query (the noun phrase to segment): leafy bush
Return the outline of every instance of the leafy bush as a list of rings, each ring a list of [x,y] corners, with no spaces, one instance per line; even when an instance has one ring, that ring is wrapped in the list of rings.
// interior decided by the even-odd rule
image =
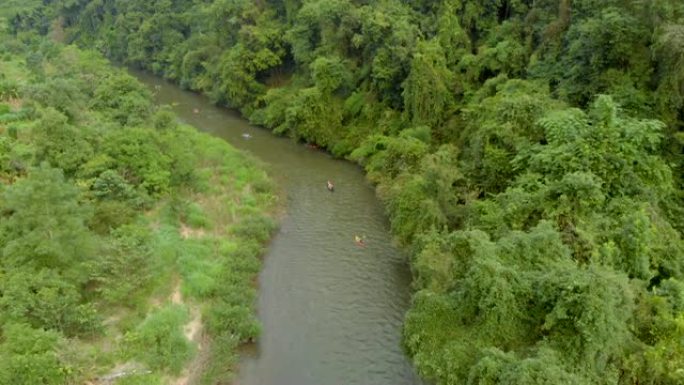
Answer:
[[[5,324],[2,331],[4,340],[0,347],[0,384],[37,384],[56,385],[63,384],[69,376],[67,366],[61,362],[57,353],[60,338],[58,333],[32,328],[23,324]]]
[[[121,353],[126,357],[139,360],[153,369],[162,370],[175,375],[180,373],[184,365],[193,355],[193,348],[183,334],[183,327],[188,318],[188,312],[185,307],[177,305],[168,305],[150,314],[135,330],[126,334],[125,350]]]
[[[233,234],[246,240],[253,240],[260,243],[266,242],[270,237],[275,228],[275,224],[270,218],[263,215],[252,215],[242,219],[242,220],[230,229]]]

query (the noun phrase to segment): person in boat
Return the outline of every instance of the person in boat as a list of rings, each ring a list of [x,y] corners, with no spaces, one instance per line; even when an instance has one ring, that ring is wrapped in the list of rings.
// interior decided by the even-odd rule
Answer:
[[[335,191],[334,190],[334,186],[333,183],[329,180],[327,182],[327,189],[331,192]]]
[[[365,246],[365,242],[363,238],[357,235],[355,235],[355,243],[359,246]]]

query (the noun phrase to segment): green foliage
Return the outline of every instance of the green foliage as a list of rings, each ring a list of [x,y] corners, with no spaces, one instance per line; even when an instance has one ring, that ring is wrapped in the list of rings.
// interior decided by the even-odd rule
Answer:
[[[285,121],[283,125],[291,133],[296,137],[303,139],[309,142],[320,143],[323,145],[330,145],[336,137],[341,124],[342,118],[341,109],[339,105],[333,97],[325,94],[317,86],[300,90],[294,97],[291,97],[289,106],[285,111]]]
[[[2,78],[4,79],[0,79],[0,100],[7,100],[18,97],[19,91],[19,87],[15,81]]]
[[[447,110],[453,103],[451,93],[452,74],[447,68],[445,55],[441,46],[437,40],[423,43],[419,43],[411,64],[411,71],[404,84],[404,90],[403,94],[405,107],[411,117],[411,121],[415,124],[425,124],[431,127],[436,127],[443,123]]]
[[[407,135],[403,137],[397,137],[377,136],[371,137],[349,156],[353,159],[359,161],[365,168],[371,177],[377,177],[379,182],[380,177],[396,178],[402,172],[410,173],[416,170],[422,157],[428,153],[428,145],[412,136]]]
[[[238,237],[262,243],[270,239],[271,232],[275,229],[275,225],[271,219],[262,215],[250,215],[231,228],[231,232]]]
[[[70,47],[62,47],[29,33],[20,41],[7,37],[0,48],[12,48],[0,60],[5,103],[0,106],[0,277],[0,384],[61,384],[86,382],[129,360],[143,367],[139,374],[123,377],[116,382],[135,384],[165,383],[169,376],[179,375],[195,352],[183,329],[189,321],[208,320],[204,330],[211,330],[218,341],[234,341],[223,347],[212,347],[212,378],[219,382],[230,376],[231,367],[217,370],[234,355],[238,345],[256,337],[259,329],[253,309],[255,294],[253,283],[260,266],[261,244],[269,238],[275,224],[264,213],[274,205],[273,187],[265,172],[253,161],[220,140],[209,137],[179,123],[168,108],[154,109],[149,91],[129,75],[110,67],[100,56]],[[190,305],[156,305],[180,274],[184,301]],[[94,5],[91,12],[104,12]]]
[[[183,334],[183,326],[188,319],[187,309],[176,305],[169,305],[158,310],[149,315],[136,329],[125,336],[126,341],[124,355],[128,358],[133,358],[139,360],[154,369],[161,369],[175,375],[179,374],[187,360],[191,358],[194,350]]]
[[[658,107],[665,121],[671,124],[675,124],[681,117],[681,113],[678,113],[684,105],[684,94],[682,90],[684,86],[684,43],[684,26],[681,24],[671,24],[663,27],[653,48],[658,59],[659,65],[658,70],[662,77],[662,80],[656,92]]]
[[[4,4],[2,11],[0,14],[1,17],[5,17],[15,15],[23,11],[29,10],[32,8],[37,7],[41,5],[41,1],[35,0],[7,0]]]
[[[468,122],[462,135],[467,144],[464,150],[465,168],[470,179],[483,191],[487,193],[499,192],[508,185],[517,172],[513,159],[519,151],[542,139],[543,133],[536,121],[549,111],[558,106],[552,101],[544,87],[534,83],[520,80],[508,80],[504,77],[498,77],[487,82],[464,113],[464,119]]]
[[[311,65],[312,76],[314,80],[316,87],[326,93],[334,92],[341,88],[351,89],[351,73],[346,67],[344,62],[338,57],[318,57]]]
[[[170,187],[171,179],[171,160],[165,153],[158,135],[148,129],[140,128],[125,128],[117,131],[111,131],[105,139],[103,147],[104,153],[113,159],[114,163],[118,165],[117,170],[127,182],[145,189],[149,194],[158,194],[168,192]]]
[[[613,85],[609,78],[614,71],[621,72],[620,83],[631,85],[638,89],[643,89],[648,80],[649,66],[648,36],[646,20],[639,18],[631,7],[617,6],[609,3],[585,10],[594,14],[582,15],[570,25],[565,36],[566,51],[562,53],[555,64],[559,75],[559,93],[572,102],[587,103],[593,95],[602,92],[612,92]],[[624,104],[629,104],[630,100],[624,100]],[[622,69],[627,68],[626,74]]]
[[[455,213],[472,232],[460,230],[444,236],[433,232],[415,242],[418,252],[413,264],[421,293],[442,297],[448,306],[435,314],[434,302],[417,302],[407,317],[407,347],[426,375],[444,384],[459,383],[451,378],[468,378],[473,381],[518,381],[527,377],[536,383],[546,383],[568,371],[577,377],[571,383],[612,383],[628,368],[631,354],[641,355],[651,350],[651,340],[633,334],[630,322],[636,311],[634,297],[648,293],[629,281],[658,282],[665,277],[681,277],[682,239],[664,219],[658,207],[663,198],[673,193],[673,183],[669,169],[657,154],[660,123],[623,117],[611,98],[599,97],[590,112],[570,109],[549,113],[537,123],[543,130],[544,143],[523,145],[512,162],[520,172],[505,190],[489,199],[466,204],[466,213]],[[446,341],[439,338],[440,332],[422,328],[421,324],[433,324],[425,319],[453,311],[452,334],[475,336],[478,349],[493,352],[472,357],[468,350],[455,349]],[[529,374],[530,360],[546,360],[549,355],[557,358],[542,372]],[[443,366],[434,354],[448,356],[458,363],[446,373],[436,372],[432,365]],[[659,316],[652,314],[647,322],[658,322]],[[425,229],[418,229],[415,234],[427,233]],[[539,134],[532,131],[524,137]]]
[[[66,116],[69,121],[73,121],[78,115],[80,115],[86,104],[85,96],[76,82],[63,78],[53,78],[40,83],[27,86],[22,93],[26,96],[44,106],[50,106]]]
[[[2,205],[4,216],[0,230],[3,247],[2,251],[3,263],[10,266],[32,266],[36,268],[46,267],[52,269],[57,269],[73,279],[81,273],[85,263],[95,252],[95,239],[84,226],[89,214],[88,208],[78,203],[78,190],[65,181],[61,171],[47,168],[39,168],[31,172],[28,178],[23,179],[4,191]]]
[[[202,374],[201,380],[200,384],[211,384],[222,379],[227,380],[233,380],[234,376],[230,369],[239,363],[239,357],[236,351],[239,344],[237,337],[228,333],[216,336],[215,340],[215,344],[212,345],[210,353],[212,357],[217,358],[210,361]]]
[[[116,385],[159,385],[163,384],[163,379],[161,375],[155,374],[133,374],[129,375],[117,380]]]
[[[149,229],[138,224],[121,225],[112,232],[111,249],[100,260],[92,277],[93,283],[98,285],[96,289],[105,301],[109,303],[126,303],[139,290],[152,280],[155,268],[159,269],[160,262],[155,260],[153,244],[155,241]]]
[[[56,385],[63,384],[69,377],[69,369],[58,357],[57,350],[60,339],[57,333],[33,328],[20,324],[6,324],[2,329],[3,341],[0,345],[0,384],[6,385],[15,384],[37,384]]]
[[[131,76],[119,73],[108,76],[102,81],[98,82],[98,86],[93,90],[93,98],[91,102],[92,108],[102,112],[106,117],[115,121],[122,125],[133,126],[139,125],[147,119],[151,111],[150,93],[147,89]]]
[[[48,269],[36,270],[15,268],[13,272],[7,276],[2,288],[5,294],[0,305],[4,313],[2,318],[3,322],[27,322],[37,328],[46,328],[60,331],[69,336],[95,334],[99,332],[101,327],[99,316],[91,304],[83,304],[81,294],[76,286],[66,277]]]
[[[37,121],[32,133],[36,147],[36,155],[39,162],[47,162],[52,166],[61,169],[68,175],[73,175],[79,168],[84,163],[93,157],[93,149],[87,137],[89,134],[86,130],[80,129],[69,125],[66,117],[51,107],[44,110],[42,118]]]
[[[142,1],[110,0],[53,5],[64,18],[67,33],[74,41],[96,47],[113,57],[146,68],[210,96],[214,101],[241,109],[254,122],[303,141],[314,142],[362,164],[384,201],[395,236],[410,248],[416,293],[405,322],[404,345],[422,375],[437,384],[673,384],[681,382],[681,285],[684,255],[681,194],[683,98],[682,24],[684,9],[682,1],[516,1],[443,0],[381,1],[315,0],[277,2],[223,1],[164,1],[154,6]],[[108,158],[96,157],[72,172],[87,179],[92,194],[119,202],[132,201],[131,193],[156,197],[178,185],[209,185],[202,175],[190,172],[193,156],[169,145],[178,131],[162,113],[153,120],[162,138],[152,138],[130,128],[107,135],[128,152],[107,149]],[[217,301],[207,317],[211,331],[230,348],[211,351],[233,361],[232,347],[256,334],[253,318],[243,305],[249,299],[235,294],[258,265],[252,259],[259,247],[250,245],[225,247],[226,258],[179,259],[193,295]],[[138,110],[124,100],[109,106],[104,96],[116,87],[113,81],[100,92],[95,107],[109,117],[108,108],[129,112],[114,118],[121,124],[143,125],[145,119],[126,120]],[[241,239],[266,239],[271,225],[257,216],[234,225],[230,234]],[[28,65],[49,73],[49,51],[32,53]],[[13,141],[2,144],[4,165],[20,158]],[[41,150],[35,154],[54,165],[79,162]],[[41,28],[41,14],[15,22],[15,29]],[[187,208],[182,221],[208,229],[202,215]],[[235,179],[237,187],[256,182],[243,174],[219,175],[218,180]],[[188,255],[208,256],[209,245],[198,241]],[[208,384],[226,373],[212,365],[205,379]],[[250,215],[256,199],[248,200],[240,215]],[[171,167],[183,171],[180,176],[164,174]],[[3,165],[7,177],[21,174]],[[72,125],[71,111],[58,107]],[[0,118],[15,122],[12,112]],[[44,100],[55,99],[48,89]]]

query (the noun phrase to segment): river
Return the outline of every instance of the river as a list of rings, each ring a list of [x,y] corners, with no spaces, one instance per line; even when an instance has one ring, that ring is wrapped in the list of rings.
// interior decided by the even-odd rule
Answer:
[[[245,353],[240,365],[237,385],[408,385],[420,383],[400,347],[402,319],[409,303],[410,276],[405,255],[391,244],[388,222],[370,184],[365,179],[361,169],[352,163],[335,159],[323,152],[307,148],[289,139],[275,136],[266,130],[252,126],[235,112],[213,106],[205,97],[186,91],[157,77],[135,71],[130,72],[154,91],[158,103],[171,105],[181,120],[203,131],[222,138],[234,146],[252,154],[264,162],[275,180],[286,192],[286,214],[282,219],[280,228],[270,244],[259,279],[258,315],[262,325],[262,333],[255,349]],[[366,247],[358,247],[353,240],[356,234],[366,237]],[[332,180],[337,188],[331,193],[326,189],[326,180]]]

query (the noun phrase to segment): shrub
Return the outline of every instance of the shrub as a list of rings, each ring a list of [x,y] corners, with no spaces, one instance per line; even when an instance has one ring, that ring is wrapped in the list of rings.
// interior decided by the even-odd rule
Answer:
[[[186,363],[193,355],[193,348],[183,334],[183,327],[188,318],[188,312],[185,307],[178,305],[168,305],[151,314],[132,332],[125,335],[125,357],[139,360],[155,370],[163,370],[175,375],[179,374]]]

